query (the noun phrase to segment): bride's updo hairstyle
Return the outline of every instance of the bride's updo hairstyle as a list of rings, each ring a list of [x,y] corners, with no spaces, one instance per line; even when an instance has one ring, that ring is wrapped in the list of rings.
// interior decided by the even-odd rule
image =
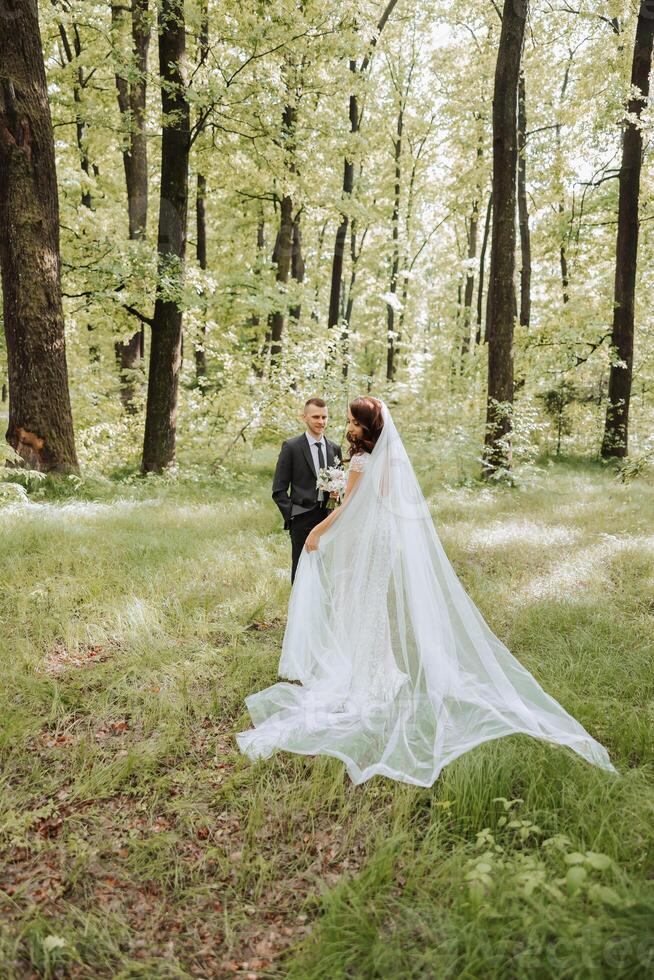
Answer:
[[[371,453],[383,429],[382,403],[378,399],[371,397],[359,397],[350,402],[349,409],[355,421],[363,430],[362,435],[356,438],[347,433],[347,438],[350,445],[350,460],[355,455],[365,451]]]

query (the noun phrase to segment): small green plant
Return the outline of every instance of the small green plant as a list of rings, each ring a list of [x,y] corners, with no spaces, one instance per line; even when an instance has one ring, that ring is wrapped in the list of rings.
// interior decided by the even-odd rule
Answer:
[[[553,423],[556,430],[556,455],[559,456],[561,452],[562,436],[571,434],[572,430],[571,420],[567,409],[578,399],[578,392],[576,386],[564,378],[554,387],[541,392],[537,396],[542,402],[544,412]]]
[[[650,451],[638,455],[619,460],[616,472],[616,478],[620,483],[627,484],[647,473],[654,462],[654,451]]]

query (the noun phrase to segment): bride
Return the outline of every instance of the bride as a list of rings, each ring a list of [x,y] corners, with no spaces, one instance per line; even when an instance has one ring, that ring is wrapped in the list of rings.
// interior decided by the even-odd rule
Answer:
[[[431,786],[447,763],[479,744],[512,733],[524,733],[571,748],[590,762],[615,772],[605,749],[545,691],[490,629],[458,579],[442,547],[411,464],[387,406],[376,398],[360,397],[349,405],[347,437],[351,447],[348,481],[342,505],[312,530],[301,556],[291,594],[278,674],[291,682],[280,682],[245,698],[255,728],[236,734],[240,749],[253,759],[269,756],[277,748],[310,755],[332,755],[342,760],[353,782],[359,784],[378,774],[420,786]]]

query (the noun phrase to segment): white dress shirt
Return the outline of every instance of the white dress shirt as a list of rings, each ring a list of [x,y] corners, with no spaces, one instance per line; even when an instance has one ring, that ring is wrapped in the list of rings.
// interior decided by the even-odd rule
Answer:
[[[326,443],[324,435],[317,439],[307,431],[304,432],[309,443],[311,453],[315,472],[317,477],[320,468],[319,463],[318,449],[317,447],[320,443],[322,450],[325,467],[327,464],[327,460]]]

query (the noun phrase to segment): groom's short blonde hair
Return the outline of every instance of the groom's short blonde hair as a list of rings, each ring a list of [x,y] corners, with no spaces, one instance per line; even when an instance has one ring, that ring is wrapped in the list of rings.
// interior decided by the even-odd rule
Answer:
[[[322,399],[318,397],[310,397],[305,403],[304,408],[305,413],[309,405],[315,405],[320,408],[326,408],[326,402]]]

